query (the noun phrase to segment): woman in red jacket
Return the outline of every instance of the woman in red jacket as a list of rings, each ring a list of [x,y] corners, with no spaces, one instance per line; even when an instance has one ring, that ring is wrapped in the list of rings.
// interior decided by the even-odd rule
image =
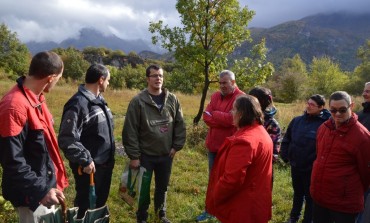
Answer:
[[[272,165],[272,151],[273,143],[263,126],[263,113],[257,99],[249,95],[244,95],[237,98],[234,103],[232,112],[234,125],[238,128],[237,132],[231,137],[227,137],[223,145],[219,150],[212,170],[208,187],[206,199],[206,208],[207,212],[215,216],[223,223],[267,223],[271,218],[272,193],[271,190]]]

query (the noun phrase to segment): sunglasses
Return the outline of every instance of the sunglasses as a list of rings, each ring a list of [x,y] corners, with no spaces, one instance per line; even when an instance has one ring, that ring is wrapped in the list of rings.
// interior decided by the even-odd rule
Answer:
[[[331,112],[329,113],[336,114],[338,111],[341,115],[342,114],[346,113],[349,108],[349,105],[348,107],[337,109],[332,109],[328,110]]]

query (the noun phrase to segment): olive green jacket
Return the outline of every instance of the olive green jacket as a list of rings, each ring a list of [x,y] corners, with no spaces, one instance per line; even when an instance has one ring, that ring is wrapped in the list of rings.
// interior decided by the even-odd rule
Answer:
[[[160,110],[152,99],[147,89],[142,91],[132,99],[128,107],[124,123],[124,126],[122,134],[122,139],[125,151],[131,160],[139,159],[142,153],[153,156],[164,156],[169,154],[172,147],[177,151],[181,150],[185,143],[186,135],[186,129],[180,104],[176,96],[165,89],[163,90],[165,93],[165,98],[163,108]]]

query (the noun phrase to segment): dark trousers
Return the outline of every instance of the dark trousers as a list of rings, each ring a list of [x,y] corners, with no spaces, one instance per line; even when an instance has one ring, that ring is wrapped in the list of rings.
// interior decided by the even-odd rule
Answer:
[[[292,222],[297,222],[300,216],[303,204],[304,200],[305,202],[305,207],[303,219],[302,223],[311,223],[312,219],[312,199],[310,195],[310,193],[311,171],[300,171],[293,167],[291,169],[291,173],[293,189],[293,206],[290,215]]]
[[[74,177],[75,181],[75,185],[76,195],[74,202],[75,206],[79,207],[78,212],[77,218],[82,218],[89,207],[89,198],[90,178],[89,174],[84,173],[81,175],[78,174],[78,170],[79,164],[70,164]],[[96,208],[101,207],[105,205],[109,194],[113,169],[114,162],[107,165],[101,165],[95,164],[96,170],[94,175],[95,191],[97,199],[96,200]]]
[[[323,207],[319,205],[314,202],[313,207],[313,222],[316,223],[355,223],[357,215],[357,213],[346,213],[334,211]]]
[[[168,156],[152,156],[141,154],[140,161],[140,165],[144,167],[150,176],[154,172],[155,183],[154,204],[155,213],[160,217],[166,216],[166,201],[167,189],[169,182],[171,173],[172,163],[173,159]],[[148,210],[150,203],[150,199],[147,200],[147,201],[140,204],[138,208],[137,215],[137,219],[142,221],[143,220],[147,220],[148,216]],[[141,189],[141,192],[144,191],[150,192],[150,188],[145,190]],[[150,194],[144,195],[139,195],[142,196],[150,198]],[[150,184],[145,186],[150,187]]]

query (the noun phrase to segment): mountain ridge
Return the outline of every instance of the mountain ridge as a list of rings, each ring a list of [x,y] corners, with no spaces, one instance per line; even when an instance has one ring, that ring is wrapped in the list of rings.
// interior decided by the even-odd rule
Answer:
[[[357,50],[360,46],[364,45],[367,39],[370,39],[370,13],[357,14],[345,12],[337,12],[326,14],[318,14],[305,17],[301,19],[282,23],[269,28],[264,28],[254,27],[250,28],[253,43],[245,42],[230,55],[230,59],[238,59],[247,56],[249,51],[255,43],[259,42],[262,38],[266,38],[266,46],[268,49],[267,59],[277,67],[281,64],[284,58],[290,58],[297,54],[301,55],[302,60],[309,65],[314,57],[321,57],[325,55],[331,58],[335,62],[340,64],[342,69],[348,71],[353,70],[359,63],[356,57]],[[81,50],[86,47],[90,46],[95,47],[103,47],[115,50],[121,50],[127,54],[132,51],[138,52],[138,54],[144,58],[157,59],[169,58],[167,54],[142,39],[130,40],[121,39],[113,34],[107,35],[91,28],[82,28],[77,38],[70,38],[65,40],[60,43],[50,42],[30,42],[26,43],[32,54],[44,50],[50,50],[57,47],[66,48],[72,46]]]

